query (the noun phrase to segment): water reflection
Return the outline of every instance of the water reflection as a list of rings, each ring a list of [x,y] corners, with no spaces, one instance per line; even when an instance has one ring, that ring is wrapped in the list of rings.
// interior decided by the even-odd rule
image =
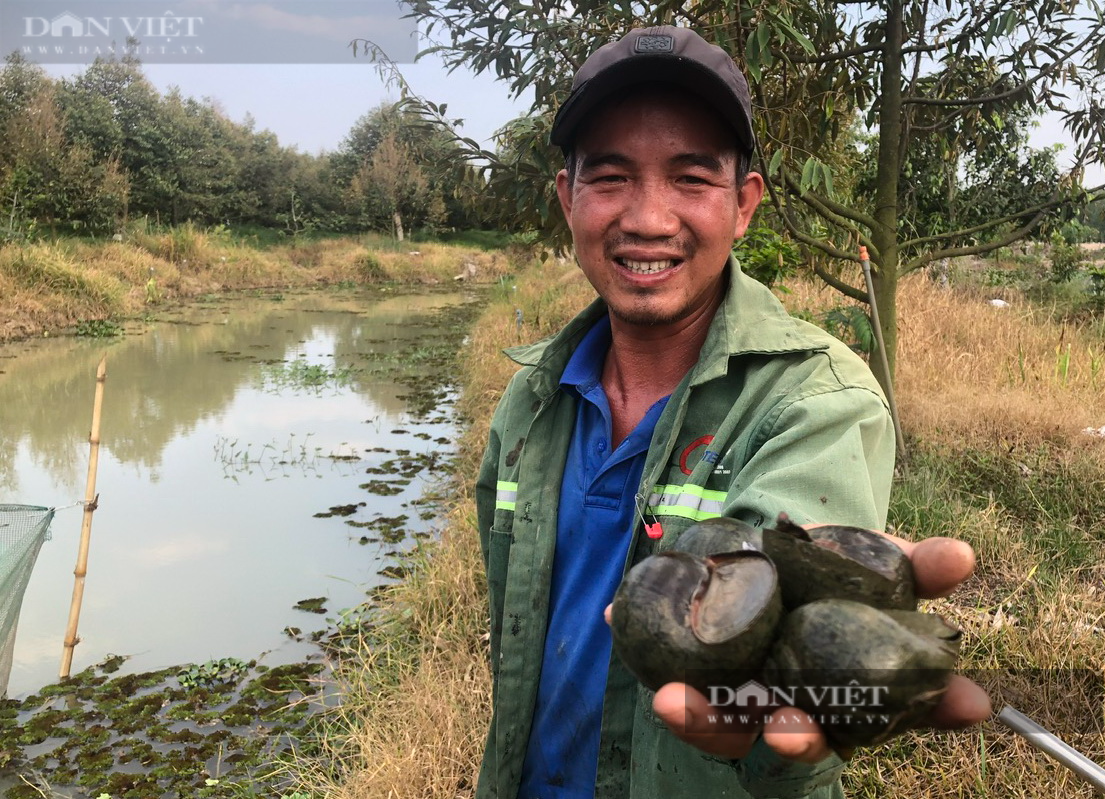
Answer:
[[[364,502],[348,520],[364,523],[379,515],[420,517],[410,505],[433,475],[437,455],[450,449],[451,421],[413,419],[404,396],[410,392],[388,367],[419,368],[418,351],[455,341],[455,334],[426,326],[433,310],[465,301],[461,295],[384,296],[307,293],[270,298],[227,300],[177,314],[119,340],[36,340],[0,348],[0,500],[62,507],[83,497],[95,365],[106,349],[108,358],[99,481],[101,503],[95,522],[75,671],[114,653],[135,655],[128,668],[143,669],[226,656],[249,658],[280,645],[285,626],[319,627],[322,618],[289,609],[301,598],[328,594],[331,612],[360,600],[392,544],[358,542],[363,530],[347,526],[343,517],[313,518],[333,506]],[[72,581],[81,511],[59,511],[25,598],[9,694],[14,696],[51,680],[56,671]],[[426,458],[414,479],[389,497],[365,492],[366,473],[394,456],[395,449]],[[273,374],[291,363],[308,365],[310,374],[342,376],[322,383],[273,380]]]

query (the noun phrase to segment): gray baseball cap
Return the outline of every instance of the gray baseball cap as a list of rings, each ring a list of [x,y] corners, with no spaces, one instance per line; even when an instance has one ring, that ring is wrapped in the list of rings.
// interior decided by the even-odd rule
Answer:
[[[752,127],[750,95],[747,81],[724,50],[707,42],[691,29],[671,26],[658,26],[631,30],[623,39],[603,45],[587,59],[576,74],[570,95],[557,111],[550,137],[551,143],[569,151],[581,125],[611,94],[640,83],[668,83],[695,93],[718,112],[734,129],[740,146],[750,153],[754,149],[755,139]]]

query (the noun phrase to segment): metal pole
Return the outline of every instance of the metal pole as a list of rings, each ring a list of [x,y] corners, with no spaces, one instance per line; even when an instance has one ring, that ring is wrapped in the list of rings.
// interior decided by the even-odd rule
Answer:
[[[998,715],[997,719],[1023,737],[1033,746],[1048,755],[1080,776],[1091,784],[1101,793],[1105,793],[1105,769],[1014,708],[1006,705]]]
[[[90,444],[90,455],[78,558],[74,572],[75,578],[74,588],[59,674],[59,678],[67,678],[70,674],[74,647],[78,642],[77,631],[87,568],[87,563],[92,521],[92,516],[98,505],[98,497],[95,491],[100,439],[100,423],[106,374],[106,353],[99,363],[97,370],[92,426],[89,440]]]
[[[900,459],[904,460],[906,453],[894,392],[892,376],[890,372],[880,322],[868,252],[866,246],[860,246],[859,251],[860,261],[865,278],[874,331],[876,338],[883,371],[887,378],[887,384],[885,388],[895,433],[898,454]]]

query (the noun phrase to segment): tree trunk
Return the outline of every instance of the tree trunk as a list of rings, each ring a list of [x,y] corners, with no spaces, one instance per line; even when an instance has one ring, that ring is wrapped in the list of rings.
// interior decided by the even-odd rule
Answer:
[[[393,221],[396,237],[399,242],[404,241],[404,231],[401,214],[398,210],[393,212]]]
[[[872,359],[873,370],[884,391],[891,391],[895,372],[897,335],[896,295],[899,261],[897,234],[898,222],[898,187],[901,161],[902,137],[902,92],[903,0],[889,0],[882,63],[881,106],[879,116],[879,144],[875,206],[876,227],[872,231],[872,241],[878,252],[873,258],[874,268],[873,279],[889,373],[884,373],[878,359]]]

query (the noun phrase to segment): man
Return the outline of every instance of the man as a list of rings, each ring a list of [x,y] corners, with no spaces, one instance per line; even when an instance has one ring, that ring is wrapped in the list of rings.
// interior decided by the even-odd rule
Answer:
[[[762,526],[783,510],[800,523],[837,523],[883,528],[893,466],[893,433],[884,400],[867,367],[832,337],[789,316],[767,289],[741,274],[731,256],[731,243],[744,233],[764,191],[762,176],[748,171],[754,142],[747,85],[727,54],[684,28],[639,29],[599,50],[582,66],[553,126],[552,141],[566,152],[566,168],[557,175],[557,193],[573,235],[578,264],[601,298],[550,340],[509,352],[524,367],[510,383],[495,414],[477,489],[479,525],[490,590],[495,709],[478,788],[478,797],[565,799],[569,797],[838,796],[842,764],[813,723],[743,733],[711,725],[706,698],[684,685],[671,683],[652,696],[614,658],[603,613],[625,571],[648,554],[667,548],[695,520],[725,515]],[[912,555],[923,593],[948,592],[972,571],[973,553],[958,542],[936,541],[918,545]],[[989,713],[985,698],[969,682],[955,682],[935,722],[955,726]]]

